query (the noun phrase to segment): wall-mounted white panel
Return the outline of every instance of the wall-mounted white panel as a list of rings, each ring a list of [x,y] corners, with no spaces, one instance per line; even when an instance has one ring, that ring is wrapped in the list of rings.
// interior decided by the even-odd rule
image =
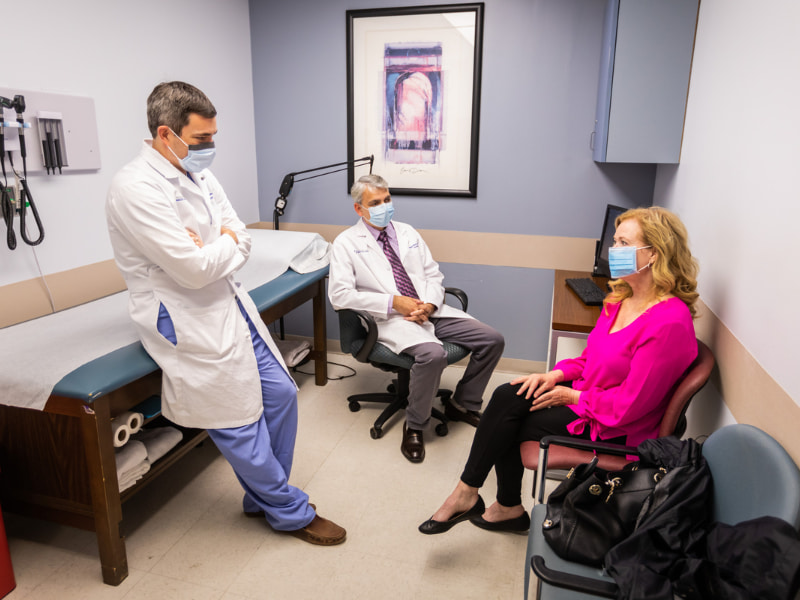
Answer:
[[[32,126],[24,130],[27,153],[27,169],[29,173],[44,172],[43,148],[40,136],[37,116],[40,112],[51,113],[61,113],[64,136],[63,146],[65,147],[68,166],[63,167],[62,172],[100,170],[101,164],[94,99],[86,97],[4,88],[0,88],[0,95],[13,100],[15,95],[23,95],[25,102],[24,120]],[[14,144],[12,148],[19,148],[15,142],[19,131],[8,127],[5,131],[5,137]],[[4,121],[16,121],[16,113],[6,107],[3,112]],[[22,161],[17,150],[13,155],[15,166],[21,171]]]

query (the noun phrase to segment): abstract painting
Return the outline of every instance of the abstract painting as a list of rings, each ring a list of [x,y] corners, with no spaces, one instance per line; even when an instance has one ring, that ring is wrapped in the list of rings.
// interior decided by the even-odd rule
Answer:
[[[483,10],[481,4],[472,4],[347,11],[348,137],[348,159],[361,154],[375,156],[374,172],[384,176],[395,194],[464,196],[475,197],[477,188],[477,165]],[[352,185],[354,173],[352,167],[348,172],[348,186]]]

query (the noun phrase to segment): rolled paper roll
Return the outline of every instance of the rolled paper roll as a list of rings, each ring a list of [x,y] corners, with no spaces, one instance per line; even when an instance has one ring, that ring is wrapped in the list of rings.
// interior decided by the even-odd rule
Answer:
[[[118,448],[124,446],[128,441],[131,435],[131,431],[126,421],[118,419],[112,420],[111,425],[113,441],[113,445]]]
[[[142,413],[134,412],[125,412],[124,415],[131,434],[135,434],[141,429],[143,422],[143,417]]]

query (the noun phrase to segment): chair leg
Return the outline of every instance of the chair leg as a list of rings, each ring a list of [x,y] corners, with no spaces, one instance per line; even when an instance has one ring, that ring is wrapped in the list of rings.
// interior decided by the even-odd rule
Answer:
[[[388,392],[380,393],[369,393],[359,394],[348,397],[349,407],[352,412],[357,412],[360,408],[360,402],[378,402],[387,404],[375,421],[370,431],[372,439],[380,439],[383,435],[384,424],[395,414],[408,406],[408,399],[410,379],[410,371],[402,370],[397,373],[397,379],[393,380]],[[441,422],[435,428],[437,435],[444,436],[448,434],[448,425],[449,419],[439,409],[433,408],[431,412],[431,416]],[[437,396],[446,401],[452,394],[451,390],[442,389],[437,392]]]
[[[438,409],[432,408],[431,417],[436,419],[441,422],[435,426],[435,431],[438,436],[442,437],[447,435],[449,431],[448,425],[449,419],[440,411]]]
[[[370,430],[370,434],[373,439],[380,439],[383,435],[383,426],[392,416],[407,406],[407,398],[398,396],[393,400],[384,409],[375,421],[372,428]]]

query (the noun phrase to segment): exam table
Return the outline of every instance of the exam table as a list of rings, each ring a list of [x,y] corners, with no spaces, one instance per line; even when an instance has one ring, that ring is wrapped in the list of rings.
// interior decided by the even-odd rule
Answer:
[[[145,405],[158,405],[162,374],[136,338],[127,311],[127,291],[112,296],[0,330],[0,359],[4,365],[0,379],[0,496],[5,511],[42,518],[96,532],[103,582],[117,586],[128,574],[122,523],[122,504],[208,437],[206,431],[182,427],[183,441],[155,464],[134,487],[119,492],[111,423],[115,416]],[[261,230],[251,230],[253,249],[247,265],[235,276],[249,291],[265,323],[271,323],[307,301],[312,300],[314,340],[310,357],[315,361],[315,384],[324,386],[327,380],[326,362],[325,281],[328,271],[327,243],[315,234]],[[12,350],[24,346],[24,356]],[[60,340],[49,333],[58,329]],[[150,420],[162,419],[155,411]],[[278,248],[284,256],[275,257]]]

